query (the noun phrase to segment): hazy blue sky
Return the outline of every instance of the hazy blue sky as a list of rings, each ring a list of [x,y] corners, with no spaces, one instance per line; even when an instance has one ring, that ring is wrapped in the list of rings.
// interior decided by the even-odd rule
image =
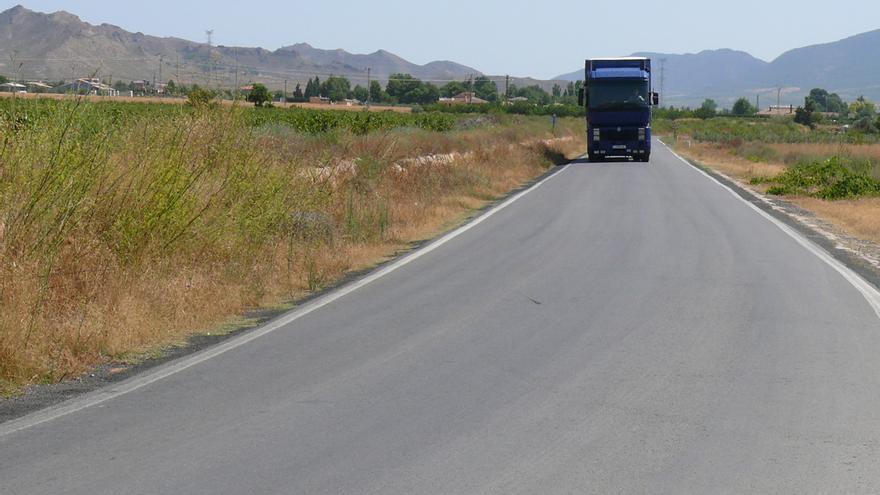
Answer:
[[[107,22],[131,31],[205,41],[205,29],[213,29],[216,44],[275,48],[303,41],[320,48],[341,48],[361,54],[383,48],[418,64],[440,59],[454,60],[490,74],[528,75],[545,78],[579,69],[585,57],[626,55],[636,51],[682,53],[714,48],[737,48],[769,61],[790,48],[832,41],[880,27],[880,2],[873,0],[838,0],[832,3],[809,0],[744,0],[719,2],[708,0],[562,0],[538,2],[487,0],[428,2],[413,0],[348,1],[293,1],[269,0],[227,2],[215,0],[152,0],[145,2],[113,2],[90,0],[0,0],[2,11],[19,3],[30,9],[47,12],[66,10],[93,24]]]

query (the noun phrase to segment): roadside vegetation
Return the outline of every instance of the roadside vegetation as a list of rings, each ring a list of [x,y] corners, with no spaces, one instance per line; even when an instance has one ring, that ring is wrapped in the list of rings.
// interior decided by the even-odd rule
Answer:
[[[745,116],[737,117],[729,115],[700,118],[685,116],[666,110],[654,124],[655,132],[675,146],[678,152],[704,165],[718,170],[763,193],[781,196],[831,222],[854,236],[880,243],[880,125],[871,124],[878,118],[874,104],[861,98],[850,104],[821,89],[814,89],[801,110],[790,118]],[[838,112],[826,112],[830,107]]]
[[[584,146],[581,120],[561,118],[553,135],[546,118],[509,115],[384,114],[190,105],[93,104],[82,100],[7,100],[0,101],[0,392],[13,393],[26,384],[67,379],[101,362],[131,360],[200,331],[209,331],[250,309],[291,301],[333,283],[348,272],[371,265],[416,241],[436,234],[490,200],[538,176],[562,156],[576,157]]]

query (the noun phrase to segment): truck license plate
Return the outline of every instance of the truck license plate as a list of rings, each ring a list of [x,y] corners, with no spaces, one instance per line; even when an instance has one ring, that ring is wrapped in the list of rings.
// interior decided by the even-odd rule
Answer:
[[[613,149],[626,149],[626,145],[615,145],[614,144]]]

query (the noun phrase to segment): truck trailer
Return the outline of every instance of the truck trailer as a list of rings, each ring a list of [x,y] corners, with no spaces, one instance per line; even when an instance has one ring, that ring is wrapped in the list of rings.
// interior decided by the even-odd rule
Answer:
[[[596,162],[613,157],[623,157],[645,162],[649,161],[651,150],[651,123],[652,107],[659,103],[659,95],[652,90],[651,60],[643,57],[628,57],[624,58],[606,58],[585,60],[585,83],[579,94],[579,103],[586,108],[588,151],[590,160]]]

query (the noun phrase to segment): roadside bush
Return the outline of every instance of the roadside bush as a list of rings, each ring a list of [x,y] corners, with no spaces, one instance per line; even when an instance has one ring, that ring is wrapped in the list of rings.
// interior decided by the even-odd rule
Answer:
[[[849,199],[880,194],[880,181],[870,176],[867,170],[860,166],[857,171],[840,157],[834,157],[823,162],[815,162],[794,165],[778,176],[768,179],[752,178],[752,183],[768,182],[773,184],[766,192],[776,195],[808,195],[828,200]]]

